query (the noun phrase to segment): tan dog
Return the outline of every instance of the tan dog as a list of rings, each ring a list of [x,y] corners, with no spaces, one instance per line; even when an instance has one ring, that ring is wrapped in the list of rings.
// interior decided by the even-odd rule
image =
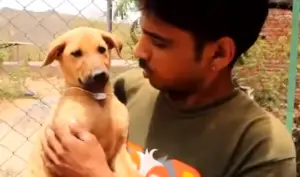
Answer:
[[[119,169],[119,173],[127,173],[131,175],[131,166],[130,164],[123,165],[125,163],[129,163],[130,159],[128,157],[124,144],[127,138],[128,120],[128,113],[126,108],[115,96],[111,85],[109,81],[109,76],[108,71],[110,67],[110,53],[111,49],[115,48],[119,56],[122,48],[122,43],[110,33],[96,29],[87,27],[79,27],[65,33],[56,39],[50,46],[49,52],[42,66],[50,65],[55,59],[59,62],[65,81],[65,89],[60,98],[56,108],[52,116],[48,119],[49,123],[44,124],[44,127],[50,124],[54,127],[68,126],[75,117],[77,122],[82,124],[90,130],[97,138],[100,143],[103,147],[107,157],[107,160],[113,169]],[[38,138],[26,170],[24,174],[27,177],[50,177],[55,175],[50,174],[45,167],[41,158],[41,138]],[[116,163],[120,163],[123,167],[116,167],[115,161],[116,155],[121,152]],[[44,128],[42,128],[41,133],[44,134]]]

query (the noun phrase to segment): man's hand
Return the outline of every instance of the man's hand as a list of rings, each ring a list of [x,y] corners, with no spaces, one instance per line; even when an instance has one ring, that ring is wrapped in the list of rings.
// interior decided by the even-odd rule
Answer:
[[[104,152],[101,146],[98,142],[95,136],[78,125],[79,124],[74,123],[68,127],[54,130],[50,128],[46,129],[46,137],[42,143],[43,150],[43,154],[42,156],[47,168],[53,173],[59,176],[72,177],[109,177],[113,175],[113,173],[108,166]]]

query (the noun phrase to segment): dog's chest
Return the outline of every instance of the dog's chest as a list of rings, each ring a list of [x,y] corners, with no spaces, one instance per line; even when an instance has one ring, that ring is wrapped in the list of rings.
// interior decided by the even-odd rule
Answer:
[[[93,100],[80,98],[81,99],[76,99],[66,98],[60,102],[57,109],[56,108],[56,113],[54,117],[54,121],[53,123],[57,125],[67,125],[74,121],[75,120],[79,123],[81,124],[96,135],[96,136],[100,136],[100,132],[106,129],[110,126],[110,113],[109,106],[97,102]]]
[[[82,117],[82,119],[81,121],[86,124],[86,125],[93,134],[98,138],[98,137],[102,137],[105,133],[111,129],[111,113],[109,107],[107,106],[100,105],[94,104],[87,108],[83,108],[86,110],[81,113]]]

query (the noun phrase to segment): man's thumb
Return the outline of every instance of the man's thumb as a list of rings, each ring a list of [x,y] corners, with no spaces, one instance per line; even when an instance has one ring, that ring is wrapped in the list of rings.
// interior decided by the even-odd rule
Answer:
[[[69,126],[71,133],[79,139],[83,141],[90,141],[91,139],[92,138],[90,133],[81,125],[78,122],[74,121],[69,125]]]

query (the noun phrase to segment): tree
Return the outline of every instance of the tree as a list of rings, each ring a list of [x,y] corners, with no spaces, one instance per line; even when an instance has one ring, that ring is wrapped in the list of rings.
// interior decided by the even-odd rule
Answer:
[[[139,10],[138,9],[138,7],[137,0],[120,0],[118,1],[117,2],[117,6],[113,16],[114,19],[119,18],[122,20],[126,19],[129,17],[129,13],[132,12]],[[136,44],[138,40],[138,37],[137,37],[140,32],[139,29],[139,17],[133,21],[130,28],[130,34],[131,40],[132,40],[134,44]]]
[[[116,9],[114,13],[114,19],[118,18],[118,17],[122,19],[120,20],[123,20],[127,18],[128,18],[129,13],[127,12],[132,12],[137,10],[137,0],[118,0],[117,3]]]

